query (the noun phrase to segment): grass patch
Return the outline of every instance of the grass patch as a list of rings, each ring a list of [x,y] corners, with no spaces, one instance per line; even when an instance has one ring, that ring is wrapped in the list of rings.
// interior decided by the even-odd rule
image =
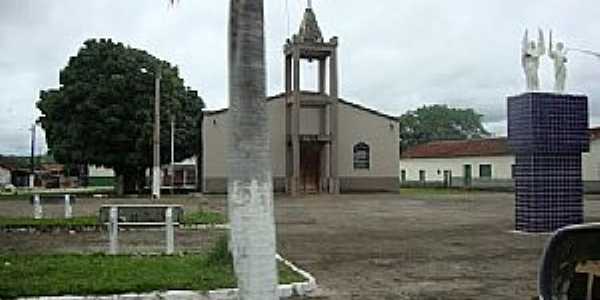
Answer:
[[[54,229],[58,229],[75,230],[84,227],[98,226],[103,224],[98,223],[98,218],[95,216],[77,217],[69,219],[57,218],[59,219],[53,219],[49,218],[45,219],[21,218],[0,217],[0,229],[34,228],[42,231],[46,231]],[[198,211],[200,212],[185,213],[183,224],[187,225],[206,224],[222,224],[226,223],[226,219],[223,214],[216,212],[210,212]]]
[[[46,230],[50,230],[59,228],[62,229],[77,229],[83,227],[99,225],[96,217],[91,216],[89,217],[77,217],[69,219],[44,219],[22,218],[12,218],[0,217],[0,228],[6,229],[27,228],[35,228],[43,231]]]
[[[225,239],[221,239],[212,251],[203,255],[165,256],[127,256],[81,255],[26,256],[12,255],[0,255],[0,298],[71,295],[104,295],[172,290],[187,290],[204,291],[223,288],[231,288],[236,286],[231,257],[228,252]],[[304,279],[284,265],[279,264],[280,283],[289,283],[303,281]]]
[[[225,216],[221,213],[216,212],[196,211],[198,212],[184,213],[184,219],[183,223],[187,225],[204,224],[225,224],[227,220]]]

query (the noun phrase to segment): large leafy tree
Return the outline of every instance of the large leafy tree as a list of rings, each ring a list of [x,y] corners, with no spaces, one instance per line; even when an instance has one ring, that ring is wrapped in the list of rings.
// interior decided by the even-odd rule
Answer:
[[[83,46],[60,73],[60,88],[41,91],[38,106],[42,113],[41,125],[45,129],[49,150],[58,162],[69,164],[93,164],[113,168],[122,181],[125,192],[139,191],[143,184],[146,169],[152,165],[152,142],[154,95],[154,73],[159,70],[162,74],[161,87],[161,163],[167,163],[170,159],[170,118],[175,115],[177,128],[175,158],[179,160],[199,153],[201,148],[201,134],[200,127],[204,103],[196,92],[185,86],[183,81],[179,76],[178,69],[167,62],[160,60],[144,51],[132,48],[109,40],[86,40]]]
[[[463,109],[451,108],[445,105],[432,105],[430,106],[424,106],[416,110],[407,112],[399,118],[400,124],[400,128],[401,149],[403,150],[412,146],[436,140],[455,140],[487,137],[491,134],[486,131],[482,123],[483,116],[472,109]]]

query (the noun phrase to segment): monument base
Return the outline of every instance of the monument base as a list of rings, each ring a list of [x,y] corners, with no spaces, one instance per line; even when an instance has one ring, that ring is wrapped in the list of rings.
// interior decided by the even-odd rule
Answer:
[[[515,214],[515,226],[517,231],[530,232],[550,232],[569,225],[583,223],[583,191],[581,153],[589,150],[588,121],[588,102],[585,96],[566,95],[547,93],[525,93],[508,99],[508,138],[509,144],[516,157],[515,176],[515,191],[516,195]]]

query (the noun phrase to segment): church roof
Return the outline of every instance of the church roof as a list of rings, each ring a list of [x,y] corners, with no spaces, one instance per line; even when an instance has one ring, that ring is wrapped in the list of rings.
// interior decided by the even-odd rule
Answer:
[[[314,12],[311,7],[307,7],[305,11],[303,19],[301,23],[299,31],[298,36],[299,41],[305,43],[323,43],[323,37]]]
[[[350,102],[341,98],[338,98],[339,103],[347,105],[356,109],[361,110],[380,117],[388,119],[392,121],[397,122],[398,118],[394,116],[366,107],[356,103]],[[228,108],[223,108],[223,109],[208,111],[204,111],[204,114],[207,116],[217,115],[222,113],[226,113],[228,110]],[[277,100],[281,100],[285,99],[285,93],[280,93],[276,95],[271,96],[266,99],[267,102]],[[313,93],[317,95],[319,94],[317,93],[305,91],[302,91],[302,95],[303,94],[307,95]]]

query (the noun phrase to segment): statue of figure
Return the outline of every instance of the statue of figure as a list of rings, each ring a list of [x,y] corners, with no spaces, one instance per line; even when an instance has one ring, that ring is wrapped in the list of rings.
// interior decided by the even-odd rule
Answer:
[[[537,45],[534,41],[529,41],[528,32],[526,29],[525,35],[523,39],[522,46],[522,65],[526,76],[527,82],[527,90],[532,91],[539,90],[540,87],[538,73],[540,58],[546,53],[544,38],[543,33],[541,29],[539,29],[539,33]]]
[[[567,57],[568,50],[562,42],[558,42],[556,45],[556,49],[554,49],[552,31],[550,31],[549,52],[550,58],[554,61],[555,78],[554,91],[558,93],[564,93],[567,74],[567,70],[566,63],[568,62]]]

